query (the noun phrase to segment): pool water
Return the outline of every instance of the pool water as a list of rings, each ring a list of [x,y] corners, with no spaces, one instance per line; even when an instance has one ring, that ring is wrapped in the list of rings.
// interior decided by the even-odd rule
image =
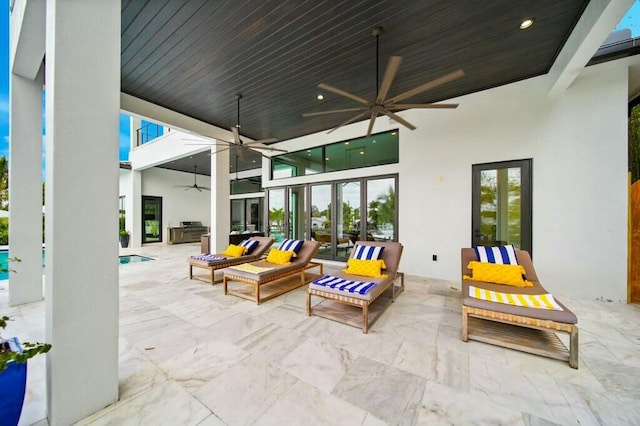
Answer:
[[[0,272],[0,280],[4,280],[8,279],[9,272],[4,270],[10,269],[10,262],[8,261],[9,255],[8,251],[2,250],[0,253],[0,268],[2,269]],[[42,253],[42,265],[44,269],[45,250],[43,248]]]
[[[125,255],[119,257],[119,262],[121,265],[126,264],[133,263],[137,263],[149,261],[153,260],[154,259],[138,255]]]
[[[0,251],[0,266],[2,269],[0,272],[0,280],[7,280],[9,276],[8,271],[3,271],[10,268],[10,262],[8,261],[9,255],[8,251],[4,250],[5,251]],[[149,261],[154,259],[137,255],[128,255],[126,256],[120,256],[119,261],[120,265],[132,263],[136,263]],[[42,265],[44,269],[45,250],[43,248],[42,253]]]

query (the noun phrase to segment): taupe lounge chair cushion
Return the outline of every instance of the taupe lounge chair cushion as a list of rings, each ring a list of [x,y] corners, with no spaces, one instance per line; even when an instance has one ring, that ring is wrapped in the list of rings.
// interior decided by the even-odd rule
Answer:
[[[254,272],[233,268],[231,272],[234,277],[257,282],[259,283],[269,281],[280,276],[284,276],[297,271],[306,266],[316,254],[320,246],[320,242],[305,240],[296,257],[291,260],[288,264],[282,265],[273,264],[262,260],[251,262],[251,265],[257,268],[269,268],[260,272]]]
[[[555,301],[565,310],[561,311],[516,306],[483,300],[475,298],[469,296],[469,287],[470,285],[483,289],[505,293],[518,294],[541,294],[550,293],[540,284],[528,252],[521,250],[516,250],[516,256],[519,264],[525,268],[527,280],[533,283],[534,287],[515,287],[479,281],[462,279],[462,289],[463,305],[483,309],[544,320],[548,320],[571,324],[577,324],[577,317],[563,304],[558,299],[554,297]],[[467,268],[468,262],[478,260],[474,248],[464,248],[462,251],[462,262],[461,260],[462,275],[472,275],[472,271]]]
[[[331,273],[331,275],[340,278],[357,281],[372,282],[377,283],[374,287],[364,295],[356,293],[347,292],[315,284],[311,281],[309,288],[321,291],[350,297],[356,299],[360,299],[370,301],[374,300],[388,288],[388,284],[396,279],[396,274],[398,270],[403,248],[401,244],[396,242],[357,241],[355,244],[374,246],[381,246],[385,247],[379,259],[383,259],[388,269],[381,271],[388,276],[379,278],[347,274],[341,270],[337,272]],[[350,258],[353,258],[354,251],[352,251]]]
[[[255,236],[249,238],[258,241],[259,243],[250,254],[241,256],[236,258],[234,257],[227,257],[222,254],[214,254],[214,256],[225,257],[225,259],[215,260],[205,260],[195,259],[191,257],[188,258],[190,264],[202,267],[211,267],[213,266],[231,263],[241,263],[250,262],[259,259],[274,242],[274,238],[266,237]]]

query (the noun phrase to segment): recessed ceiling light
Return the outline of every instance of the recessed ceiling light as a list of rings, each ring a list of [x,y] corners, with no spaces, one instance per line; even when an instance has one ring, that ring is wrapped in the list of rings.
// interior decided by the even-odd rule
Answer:
[[[325,157],[325,160],[328,161],[329,161],[329,157]]]
[[[346,142],[343,144],[348,145],[349,145],[349,142]]]
[[[364,155],[364,151],[360,151],[360,154],[363,155]]]
[[[391,135],[394,136],[398,133],[396,132],[392,132]]]
[[[256,163],[256,160],[251,161],[254,163]]]
[[[318,94],[317,96],[317,100],[323,100],[324,98],[325,97],[321,94]]]
[[[528,28],[532,26],[534,22],[532,19],[525,19],[520,23],[519,28],[523,30]]]

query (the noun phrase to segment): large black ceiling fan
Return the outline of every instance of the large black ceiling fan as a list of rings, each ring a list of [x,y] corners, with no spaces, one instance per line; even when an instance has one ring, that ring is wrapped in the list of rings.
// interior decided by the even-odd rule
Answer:
[[[205,143],[201,142],[193,145],[201,145],[220,146],[223,148],[214,152],[217,153],[226,151],[236,146],[237,155],[242,159],[244,150],[249,150],[261,155],[262,157],[269,158],[260,151],[282,152],[286,154],[287,150],[272,147],[264,145],[265,143],[269,143],[277,141],[277,139],[273,138],[262,139],[253,141],[248,140],[240,135],[239,131],[241,127],[240,122],[240,99],[243,99],[241,94],[236,94],[237,106],[237,124],[230,128],[234,137],[234,141],[228,141],[221,139],[215,139],[210,143]],[[185,139],[186,140],[196,140],[194,139]]]
[[[197,183],[197,165],[194,165],[194,184],[192,185],[173,185],[174,188],[185,188],[185,190],[194,189],[199,190],[197,191],[202,192],[202,190],[209,191],[210,191],[210,187],[200,186]]]
[[[384,30],[380,27],[374,27],[373,34],[376,38],[376,97],[372,103],[356,95],[323,83],[318,84],[319,88],[351,99],[365,106],[318,112],[304,113],[304,117],[359,111],[357,115],[331,129],[328,133],[368,115],[370,115],[370,119],[367,136],[370,136],[377,116],[383,114],[410,129],[415,131],[416,127],[392,111],[416,108],[443,109],[457,108],[459,104],[434,104],[430,103],[420,104],[405,104],[399,102],[464,76],[464,72],[460,70],[455,71],[421,85],[413,89],[391,98],[386,98],[402,60],[401,56],[391,56],[388,63],[382,82],[378,88],[379,77],[378,73],[379,67],[379,37]]]

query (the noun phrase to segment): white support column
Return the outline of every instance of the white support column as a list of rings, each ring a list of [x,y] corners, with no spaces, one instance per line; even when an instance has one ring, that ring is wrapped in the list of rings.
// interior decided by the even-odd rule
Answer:
[[[211,166],[211,231],[210,250],[214,253],[218,253],[225,250],[229,243],[230,221],[229,156],[229,150],[224,151],[213,154],[216,150],[212,147]]]
[[[47,356],[47,404],[49,425],[70,425],[118,400],[118,209],[120,77],[120,2],[95,0],[46,0],[46,234],[46,340],[54,346]]]
[[[9,228],[10,256],[20,258],[21,262],[11,263],[10,268],[16,272],[10,272],[9,289],[9,305],[17,305],[42,300],[43,295],[42,278],[42,103],[42,83],[41,78],[33,80],[11,73],[10,78],[10,174],[9,178],[10,190],[10,224]]]
[[[130,180],[132,187],[130,193],[132,198],[127,203],[127,216],[126,220],[127,224],[127,229],[131,230],[130,235],[130,247],[142,247],[142,232],[143,234],[142,218],[143,214],[142,209],[142,172],[131,170],[131,180]]]

